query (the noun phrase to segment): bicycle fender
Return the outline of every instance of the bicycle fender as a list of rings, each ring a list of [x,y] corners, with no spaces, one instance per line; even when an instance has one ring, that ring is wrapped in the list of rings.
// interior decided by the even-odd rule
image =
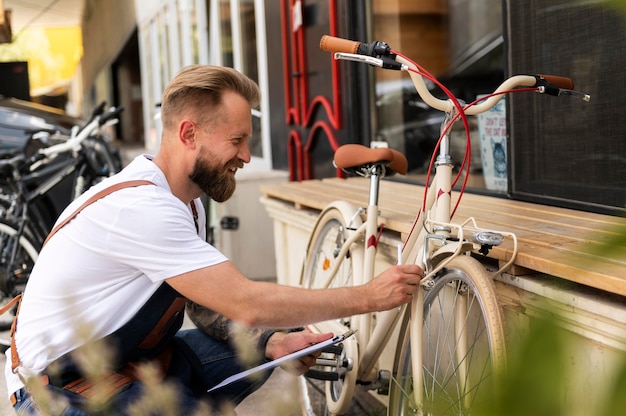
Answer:
[[[330,209],[335,209],[339,210],[343,217],[349,225],[352,231],[359,229],[363,224],[359,210],[359,209],[349,202],[342,200],[337,200],[330,203],[320,214],[320,219],[323,213]],[[352,246],[352,252],[358,251],[364,255],[364,246],[357,244]],[[360,262],[359,264],[355,265],[358,269],[354,269],[356,273],[362,273]]]
[[[459,242],[450,242],[445,245],[441,247],[434,251],[430,257],[433,266],[438,266],[443,261],[447,259],[461,254],[473,250],[473,244],[466,242],[464,242],[457,255],[457,251],[459,250]]]
[[[330,210],[337,209],[346,221],[346,223],[350,223],[351,230],[356,230],[364,224],[359,213],[359,209],[352,204],[343,200],[337,200],[328,204],[320,213],[312,230],[315,230],[318,226],[325,213]],[[357,253],[360,257],[364,255],[364,247],[360,244],[356,244],[352,246],[352,253]],[[357,262],[354,266],[355,266],[354,272],[359,276],[361,276],[363,272],[361,262]],[[310,249],[310,245],[313,241],[309,241],[307,248],[307,253]]]
[[[346,201],[340,200],[336,200],[327,205],[318,217],[318,221],[322,217],[325,212],[333,208],[338,209],[346,220],[351,220],[351,226],[356,229],[362,225],[362,221],[361,216],[356,213],[360,210],[352,204]]]

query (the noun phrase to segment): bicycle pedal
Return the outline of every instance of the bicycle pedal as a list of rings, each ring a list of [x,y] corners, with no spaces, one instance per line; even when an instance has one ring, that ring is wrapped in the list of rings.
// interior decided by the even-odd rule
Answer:
[[[328,371],[309,369],[304,375],[305,377],[325,381],[339,381],[339,374],[334,371]]]
[[[326,347],[321,350],[322,353],[326,353],[338,355],[342,354],[343,350],[343,347],[341,346],[335,345],[331,345]]]

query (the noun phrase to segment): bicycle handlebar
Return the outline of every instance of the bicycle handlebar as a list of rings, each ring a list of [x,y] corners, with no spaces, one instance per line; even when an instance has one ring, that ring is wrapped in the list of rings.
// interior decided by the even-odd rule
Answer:
[[[418,93],[426,104],[441,111],[448,112],[454,108],[454,104],[449,100],[443,100],[433,96],[427,87],[416,65],[409,60],[393,52],[385,42],[377,41],[368,44],[346,39],[325,35],[320,39],[320,48],[325,51],[334,53],[334,59],[340,59],[361,62],[387,69],[403,70],[408,72]],[[570,78],[552,75],[517,75],[507,79],[494,91],[494,95],[480,103],[464,109],[466,115],[474,115],[482,113],[494,107],[502,97],[502,93],[518,87],[536,87],[538,92],[556,96],[563,95],[571,95],[579,97],[586,101],[591,100],[589,95],[573,90],[574,82]]]
[[[25,169],[32,171],[36,170],[40,166],[48,160],[52,159],[61,154],[70,151],[79,151],[82,142],[96,132],[100,128],[105,125],[110,125],[118,122],[117,118],[124,109],[123,107],[112,107],[105,113],[103,113],[104,102],[103,102],[93,110],[92,115],[87,123],[81,127],[74,126],[71,137],[65,141],[51,146],[39,149],[35,154],[27,158],[23,151],[2,159],[0,159],[0,174],[5,175],[10,173],[14,175]],[[31,133],[31,137],[35,137],[41,134],[49,135],[59,133],[55,130],[45,129],[41,129]]]
[[[101,103],[92,110],[90,117],[88,121],[89,122],[93,121],[95,118],[103,114],[105,108],[106,102],[107,101],[102,101]]]
[[[122,106],[118,106],[120,107],[110,109],[106,114],[102,115],[99,119],[99,125],[101,126],[114,119],[118,117],[124,109]]]
[[[45,158],[53,157],[64,152],[76,150],[84,140],[95,132],[102,126],[106,124],[113,124],[117,122],[117,118],[124,109],[122,106],[116,108],[113,107],[103,114],[97,115],[81,129],[67,141],[45,148],[40,149],[38,153]],[[103,102],[98,108],[104,104]]]
[[[361,42],[325,35],[320,39],[320,48],[325,51],[330,52],[342,52],[346,53],[373,56],[373,57],[378,56],[388,55],[391,53],[391,49],[386,43],[379,41],[375,41],[370,44],[366,44]]]

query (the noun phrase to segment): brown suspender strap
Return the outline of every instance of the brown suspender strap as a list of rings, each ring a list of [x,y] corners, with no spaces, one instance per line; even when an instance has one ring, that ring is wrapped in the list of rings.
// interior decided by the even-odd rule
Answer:
[[[14,363],[19,362],[17,355],[17,351],[14,345],[14,334],[16,323],[16,318],[19,311],[19,307],[20,303],[18,303],[22,297],[21,293],[16,296],[2,308],[0,310],[0,315],[4,314],[12,308],[16,304],[18,304],[18,308],[15,316],[11,324],[10,332],[11,342],[11,348],[12,368],[14,372],[17,367]]]
[[[17,318],[20,310],[21,302],[17,303],[17,309],[13,320],[11,326],[10,331],[11,345],[11,349],[12,369],[13,373],[17,373],[17,369],[21,363],[19,359],[15,342],[15,338],[14,336],[17,322]],[[21,300],[23,294],[19,294],[15,299]]]
[[[85,208],[94,202],[116,191],[124,188],[145,185],[150,185],[154,184],[150,181],[144,180],[133,180],[131,181],[121,182],[104,189],[101,191],[95,194],[84,203],[75,211],[69,216],[55,227],[53,229],[49,234],[43,244],[44,246],[50,238],[61,228],[69,222]]]
[[[106,196],[120,189],[145,185],[153,185],[153,182],[146,180],[129,180],[131,181],[120,182],[102,190],[92,196],[70,215],[56,226],[52,230],[47,237],[43,244],[44,246],[54,234],[78,215],[83,210],[89,205]],[[19,312],[19,305],[12,323],[10,335],[11,337],[11,346],[12,368],[14,374],[21,363],[20,363],[16,348],[14,335],[17,319]],[[22,296],[21,294],[17,296],[6,306],[0,312],[8,310],[12,306],[19,301]]]
[[[195,200],[190,201],[190,205],[194,222],[195,228],[196,228],[196,232],[199,233],[198,213]]]
[[[8,311],[20,300],[22,295],[20,294],[19,294],[12,299],[0,309],[0,315],[2,315]]]

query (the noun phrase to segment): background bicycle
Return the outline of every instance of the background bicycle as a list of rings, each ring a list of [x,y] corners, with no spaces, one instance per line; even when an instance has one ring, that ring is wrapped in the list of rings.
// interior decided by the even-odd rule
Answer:
[[[13,297],[23,289],[39,250],[61,211],[77,196],[94,184],[121,170],[120,152],[102,131],[103,126],[117,121],[122,108],[112,108],[105,111],[103,102],[93,112],[89,120],[82,126],[75,126],[69,136],[54,130],[35,131],[21,148],[4,154],[0,162],[0,287],[3,297]]]

